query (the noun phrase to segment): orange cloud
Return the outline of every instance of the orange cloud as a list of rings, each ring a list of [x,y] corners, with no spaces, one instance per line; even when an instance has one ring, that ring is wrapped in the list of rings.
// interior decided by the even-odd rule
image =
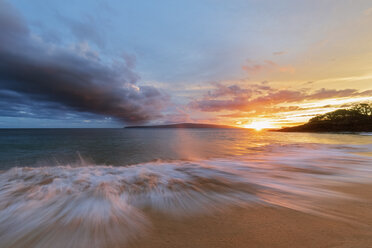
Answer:
[[[293,90],[283,90],[273,88],[267,85],[259,84],[253,84],[246,88],[238,87],[232,87],[240,90],[226,92],[222,90],[233,86],[224,86],[220,84],[216,84],[216,89],[208,92],[201,99],[197,99],[190,102],[189,107],[193,109],[205,112],[213,112],[234,111],[233,115],[224,113],[220,117],[238,118],[242,116],[256,116],[276,113],[307,110],[311,109],[315,111],[317,109],[328,108],[343,101],[335,99],[344,99],[353,98],[358,99],[364,97],[372,97],[372,90],[360,92],[355,89],[343,89],[339,90],[323,88],[315,91],[309,91],[305,89]],[[316,100],[320,104],[307,104]]]
[[[294,74],[296,70],[295,69],[293,66],[288,66],[286,67],[279,67],[279,71],[285,73],[287,73]]]

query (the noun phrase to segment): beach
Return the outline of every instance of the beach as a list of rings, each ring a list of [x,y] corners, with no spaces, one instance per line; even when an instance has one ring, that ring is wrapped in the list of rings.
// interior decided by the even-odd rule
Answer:
[[[353,200],[332,201],[324,202],[327,207],[349,218],[342,219],[313,215],[281,207],[259,206],[244,208],[232,208],[224,212],[215,213],[205,216],[178,218],[170,218],[166,215],[152,212],[151,217],[153,224],[152,230],[143,238],[130,244],[130,248],[161,247],[173,247],[177,248],[196,247],[217,248],[222,247],[277,248],[302,247],[307,248],[363,248],[372,247],[372,185],[366,184],[355,184],[336,188],[338,191],[346,193],[357,198]]]

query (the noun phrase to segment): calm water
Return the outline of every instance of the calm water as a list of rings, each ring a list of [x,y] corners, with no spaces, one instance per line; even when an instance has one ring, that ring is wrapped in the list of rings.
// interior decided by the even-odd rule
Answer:
[[[322,200],[336,198],[346,199],[350,197],[331,190],[329,186],[357,182],[372,182],[372,136],[365,134],[322,134],[255,132],[245,130],[211,129],[21,129],[7,130],[3,129],[0,134],[0,247],[123,247],[128,240],[141,237],[145,230],[151,228],[151,222],[146,213],[149,208],[178,218],[213,211],[222,211],[232,205],[243,207],[260,204],[284,207],[313,214],[345,219],[352,218],[334,213],[321,204]]]
[[[360,146],[360,152],[366,152],[372,142],[372,136],[349,134],[316,134],[294,133],[259,132],[245,130],[213,129],[0,129],[0,169],[7,169],[17,166],[21,167],[28,166],[47,166],[64,165],[80,163],[80,157],[96,165],[105,165],[122,166],[160,160],[180,160],[222,158],[238,155],[261,152],[268,152],[275,147],[302,146],[313,144],[323,145],[327,147],[335,147],[331,145],[348,145],[356,149]]]

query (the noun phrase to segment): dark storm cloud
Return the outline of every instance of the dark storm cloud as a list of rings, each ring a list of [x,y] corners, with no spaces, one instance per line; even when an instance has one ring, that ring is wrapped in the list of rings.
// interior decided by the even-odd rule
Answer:
[[[133,72],[132,66],[128,66],[128,61],[118,61],[110,63],[103,63],[99,56],[90,50],[88,45],[83,49],[78,46],[73,49],[62,48],[46,44],[39,38],[32,35],[23,19],[11,5],[4,1],[0,1],[0,112],[1,116],[17,116],[17,112],[28,112],[20,109],[27,109],[37,117],[39,112],[54,113],[61,111],[79,112],[83,114],[95,114],[114,117],[125,122],[137,123],[147,121],[159,117],[161,110],[168,101],[168,96],[160,92],[156,88],[148,86],[140,87],[135,84],[139,79],[137,74]]]

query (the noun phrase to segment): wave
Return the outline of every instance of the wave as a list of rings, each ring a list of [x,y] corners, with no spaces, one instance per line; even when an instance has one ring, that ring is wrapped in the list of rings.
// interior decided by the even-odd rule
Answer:
[[[0,243],[2,247],[121,247],[129,240],[137,237],[145,232],[152,224],[146,213],[147,209],[178,217],[188,215],[208,213],[212,210],[221,211],[232,205],[242,207],[254,204],[263,204],[288,208],[313,214],[334,215],[319,204],[324,199],[349,197],[331,190],[327,186],[350,181],[371,181],[370,157],[349,152],[356,150],[366,150],[366,147],[309,145],[267,146],[243,156],[229,158],[192,161],[162,161],[119,167],[81,164],[77,165],[35,167],[17,167],[0,173]]]

